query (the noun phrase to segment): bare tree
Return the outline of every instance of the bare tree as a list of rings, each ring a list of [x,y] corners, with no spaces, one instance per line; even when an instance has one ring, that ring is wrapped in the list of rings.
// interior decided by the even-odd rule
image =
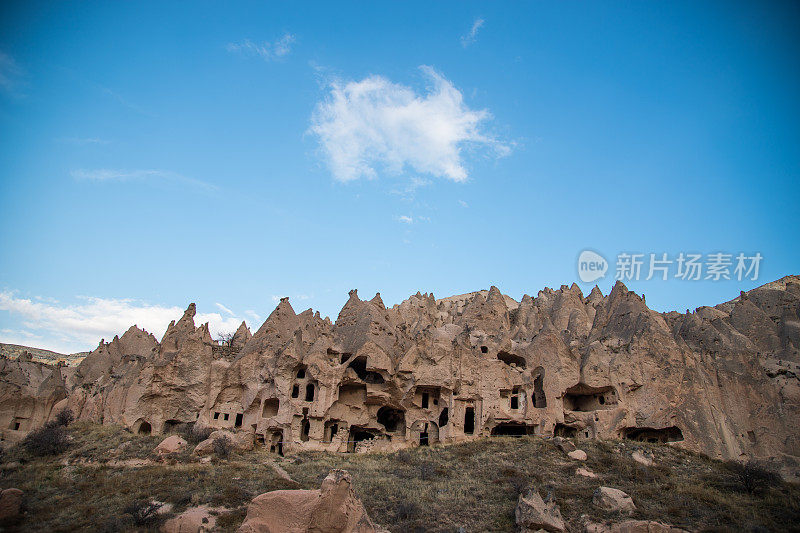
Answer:
[[[224,333],[220,332],[215,340],[221,345],[231,347],[232,343],[235,333]]]

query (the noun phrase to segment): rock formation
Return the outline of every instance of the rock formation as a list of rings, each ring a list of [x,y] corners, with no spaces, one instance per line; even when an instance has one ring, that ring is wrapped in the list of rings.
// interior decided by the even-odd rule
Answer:
[[[135,327],[90,353],[76,369],[0,358],[0,423],[4,440],[16,440],[66,406],[80,419],[123,425],[138,433],[165,433],[185,423],[249,434],[256,444],[280,454],[304,449],[355,452],[461,441],[488,435],[576,436],[666,442],[720,458],[769,458],[784,466],[784,474],[797,471],[800,441],[800,276],[789,276],[714,307],[701,307],[694,311],[661,313],[649,309],[642,298],[618,282],[606,297],[596,288],[586,297],[576,285],[540,291],[535,298],[526,295],[518,302],[495,289],[437,300],[432,294],[417,294],[388,309],[379,295],[363,301],[354,290],[334,323],[309,309],[297,315],[285,297],[254,335],[243,323],[227,347],[216,344],[206,325],[195,326],[193,303],[179,320],[170,324],[161,341]]]

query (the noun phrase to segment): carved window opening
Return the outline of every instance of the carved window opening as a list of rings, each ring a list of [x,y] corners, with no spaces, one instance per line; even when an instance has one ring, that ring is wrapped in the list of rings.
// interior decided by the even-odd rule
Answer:
[[[314,400],[315,388],[313,383],[309,383],[306,385],[305,400],[305,401],[310,402]]]
[[[428,408],[429,404],[429,393],[423,391],[422,396],[422,401],[421,399],[422,404],[422,408]]]
[[[309,440],[310,428],[310,422],[308,419],[304,419],[301,425],[301,441],[305,441],[304,442]]]
[[[297,384],[293,385],[291,396],[293,398],[298,398],[299,394],[299,386],[300,385]]]
[[[267,418],[277,416],[279,409],[279,400],[276,398],[272,398],[265,400],[263,407],[262,414],[262,418]]]
[[[213,418],[214,420],[218,420],[220,415],[220,412],[215,412]]]
[[[237,413],[235,420],[235,427],[240,427],[242,426],[243,418],[243,414],[241,413]]]

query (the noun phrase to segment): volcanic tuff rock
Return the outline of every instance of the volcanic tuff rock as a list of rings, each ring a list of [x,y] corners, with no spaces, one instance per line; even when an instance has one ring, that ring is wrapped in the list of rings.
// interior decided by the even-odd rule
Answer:
[[[297,315],[285,297],[254,335],[243,323],[228,346],[219,346],[211,337],[207,325],[194,325],[195,304],[169,326],[161,341],[136,326],[90,353],[77,368],[44,365],[30,361],[0,359],[0,437],[16,441],[64,407],[70,407],[79,419],[124,425],[140,433],[165,433],[187,422],[242,433],[278,454],[298,450],[363,451],[467,440],[486,435],[580,436],[667,442],[715,457],[773,459],[784,467],[784,476],[797,471],[800,446],[800,276],[788,276],[716,306],[685,313],[660,313],[649,309],[642,298],[618,282],[606,297],[596,288],[586,297],[576,285],[544,290],[516,301],[496,289],[436,300],[432,294],[417,294],[388,309],[379,295],[363,301],[354,290],[334,323],[309,309]]]

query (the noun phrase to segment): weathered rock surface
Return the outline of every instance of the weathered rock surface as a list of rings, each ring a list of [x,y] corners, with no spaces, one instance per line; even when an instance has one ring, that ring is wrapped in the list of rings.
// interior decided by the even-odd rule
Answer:
[[[535,489],[531,489],[526,495],[520,494],[515,512],[516,523],[519,528],[520,533],[530,533],[541,530],[553,532],[561,532],[565,531],[565,525],[561,515],[560,510],[552,497],[548,496],[547,501],[543,500],[539,494]]]
[[[379,295],[363,301],[354,290],[334,323],[309,309],[297,314],[285,298],[253,335],[244,323],[225,347],[212,340],[207,325],[194,325],[195,304],[167,328],[161,341],[135,326],[109,343],[103,342],[75,368],[0,358],[0,438],[14,442],[67,406],[78,418],[106,424],[120,424],[140,433],[166,433],[186,423],[249,434],[256,444],[280,454],[299,450],[362,451],[461,441],[488,435],[524,435],[625,439],[669,443],[723,459],[755,458],[776,461],[787,478],[800,472],[800,276],[788,276],[716,306],[685,313],[659,313],[648,308],[643,298],[618,283],[606,297],[596,288],[586,297],[576,285],[544,290],[516,301],[496,289],[442,299],[419,293],[388,309]]]
[[[567,454],[571,459],[579,461],[586,461],[588,457],[585,451],[578,449],[572,451]]]
[[[374,525],[367,515],[361,502],[355,495],[351,485],[351,476],[344,470],[332,470],[324,480],[319,490],[281,490],[269,492],[258,496],[249,504],[246,517],[239,529],[239,533],[297,533],[316,532],[339,533],[370,533],[384,531]]]
[[[632,512],[636,509],[634,502],[628,494],[621,490],[609,487],[600,487],[593,493],[593,503],[597,506],[609,511]]]
[[[154,450],[158,455],[162,455],[180,452],[188,445],[188,442],[184,439],[177,435],[170,435],[161,442]]]
[[[24,494],[22,490],[15,488],[9,488],[1,491],[0,494],[0,520],[9,520],[17,518],[21,515]]]

